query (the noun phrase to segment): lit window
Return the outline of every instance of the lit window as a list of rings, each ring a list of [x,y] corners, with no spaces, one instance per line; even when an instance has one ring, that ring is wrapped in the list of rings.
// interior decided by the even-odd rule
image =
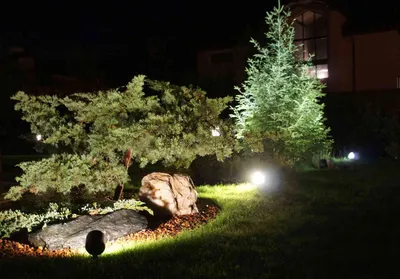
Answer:
[[[311,11],[307,11],[296,18],[294,25],[295,37],[294,43],[298,46],[298,51],[299,59],[305,60],[309,60],[310,56],[313,66],[310,70],[310,74],[317,77],[319,79],[324,79],[328,78],[328,69],[327,62],[328,58],[327,29],[326,19],[320,14]]]
[[[309,11],[308,11],[297,17],[294,25],[295,33],[295,43],[303,45],[303,47],[300,51],[304,54],[304,60],[308,60],[309,56],[313,55],[312,60],[322,60],[327,59],[327,31],[326,22],[322,15]]]
[[[328,65],[326,64],[322,65],[317,65],[317,78],[320,79],[324,79],[329,77],[328,72]]]
[[[327,64],[322,64],[320,65],[316,65],[311,67],[309,70],[310,75],[315,76],[319,79],[325,79],[329,77],[328,66]]]

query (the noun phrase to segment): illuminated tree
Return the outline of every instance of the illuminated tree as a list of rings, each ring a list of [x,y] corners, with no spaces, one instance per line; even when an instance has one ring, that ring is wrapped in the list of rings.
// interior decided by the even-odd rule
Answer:
[[[251,40],[258,52],[248,60],[247,79],[240,88],[236,88],[239,92],[236,98],[237,104],[232,115],[236,122],[236,135],[243,143],[254,151],[261,151],[266,152],[268,156],[286,164],[292,165],[300,160],[305,159],[312,152],[330,148],[331,142],[328,138],[329,129],[324,125],[323,109],[324,105],[318,102],[322,94],[323,84],[314,76],[310,75],[310,63],[305,63],[298,56],[298,48],[294,43],[294,29],[289,20],[290,12],[279,6],[267,14],[266,22],[270,30],[265,34],[268,42],[266,47],[262,46],[255,40]]]
[[[142,76],[136,76],[126,87],[124,93],[117,90],[94,93],[78,93],[62,98],[55,96],[30,96],[20,91],[12,98],[18,102],[15,109],[22,112],[24,120],[30,123],[32,133],[42,135],[44,143],[56,147],[60,152],[38,162],[26,162],[19,165],[25,173],[17,179],[20,185],[11,188],[6,197],[10,199],[19,199],[24,192],[42,193],[50,189],[65,194],[75,187],[83,185],[90,192],[110,191],[119,185],[114,198],[121,198],[123,184],[129,180],[128,171],[132,159],[138,162],[142,168],[151,163],[162,162],[165,166],[188,167],[196,157],[215,154],[220,161],[230,155],[235,143],[234,137],[229,125],[219,117],[231,98],[207,98],[205,92],[196,88],[175,86],[168,83],[149,80]],[[144,91],[145,84],[156,94],[145,96]],[[211,130],[218,127],[220,133],[220,137],[213,137]]]

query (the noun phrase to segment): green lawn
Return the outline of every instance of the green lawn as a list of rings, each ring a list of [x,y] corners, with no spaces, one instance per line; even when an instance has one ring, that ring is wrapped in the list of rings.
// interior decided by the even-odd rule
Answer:
[[[32,259],[4,261],[0,262],[0,278],[399,278],[400,272],[397,266],[400,230],[399,218],[400,192],[400,178],[399,165],[391,163],[356,167],[352,169],[303,172],[291,177],[286,184],[281,187],[280,191],[260,194],[255,188],[240,186],[197,187],[201,197],[212,199],[221,206],[222,212],[216,220],[194,231],[182,233],[179,237],[156,242],[140,243],[122,252],[103,255],[97,262],[89,258],[55,259]]]

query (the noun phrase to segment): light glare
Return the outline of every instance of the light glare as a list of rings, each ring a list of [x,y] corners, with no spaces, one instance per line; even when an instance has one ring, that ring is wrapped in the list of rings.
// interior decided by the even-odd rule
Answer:
[[[319,79],[323,79],[328,78],[328,70],[326,69],[320,69],[322,70],[318,70],[317,73],[317,78]]]
[[[220,132],[219,127],[215,127],[217,128],[211,130],[211,133],[213,137],[219,137],[220,136]]]
[[[42,135],[39,134],[37,135],[36,136],[37,141],[41,141],[42,139]]]
[[[261,173],[263,172],[257,171],[253,173],[251,177],[251,182],[254,184],[259,185],[264,184],[266,179],[265,174]]]
[[[355,153],[354,152],[350,152],[348,155],[348,159],[352,160],[355,159]]]

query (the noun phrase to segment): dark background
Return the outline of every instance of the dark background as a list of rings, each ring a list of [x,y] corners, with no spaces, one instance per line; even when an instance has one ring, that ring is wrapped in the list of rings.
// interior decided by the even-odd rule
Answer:
[[[268,0],[260,1],[250,0],[237,2],[233,1],[153,1],[16,1],[0,4],[0,59],[3,65],[7,64],[6,50],[9,46],[16,45],[23,46],[26,52],[35,59],[35,67],[38,83],[50,83],[48,77],[51,73],[77,77],[82,80],[98,80],[105,87],[118,87],[124,85],[136,74],[144,74],[154,79],[168,80],[183,85],[196,84],[196,51],[228,44],[248,44],[250,37],[262,38],[265,29],[264,16],[279,2]],[[399,1],[389,1],[370,2],[358,0],[347,1],[341,0],[330,0],[329,4],[343,12],[350,19],[346,26],[351,29],[361,30],[391,24],[400,18]],[[17,137],[30,130],[13,110],[13,104],[8,98],[21,88],[18,81],[2,78],[0,82],[0,127],[1,147],[3,154],[21,154],[33,151],[30,145],[23,145],[24,140]]]
[[[224,42],[234,43],[241,42],[248,42],[250,36],[259,36],[264,24],[264,14],[277,4],[277,0],[256,1],[252,0],[236,2],[223,0],[217,1],[206,0],[197,2],[180,0],[170,1],[122,1],[25,1],[2,5],[0,17],[0,38],[2,45],[13,44],[22,44],[36,57],[41,71],[48,71],[85,76],[95,75],[107,80],[112,85],[123,84],[139,71],[159,78],[172,79],[180,82],[193,81],[195,57],[195,50],[215,46]],[[356,0],[348,1],[336,0],[327,1],[345,13],[358,28],[376,24],[383,24],[390,19],[400,15],[397,3],[391,3],[387,1],[371,2]],[[157,63],[150,67],[148,62],[153,47],[164,45],[168,46]],[[64,61],[73,60],[69,64]],[[168,69],[171,73],[161,69]]]

